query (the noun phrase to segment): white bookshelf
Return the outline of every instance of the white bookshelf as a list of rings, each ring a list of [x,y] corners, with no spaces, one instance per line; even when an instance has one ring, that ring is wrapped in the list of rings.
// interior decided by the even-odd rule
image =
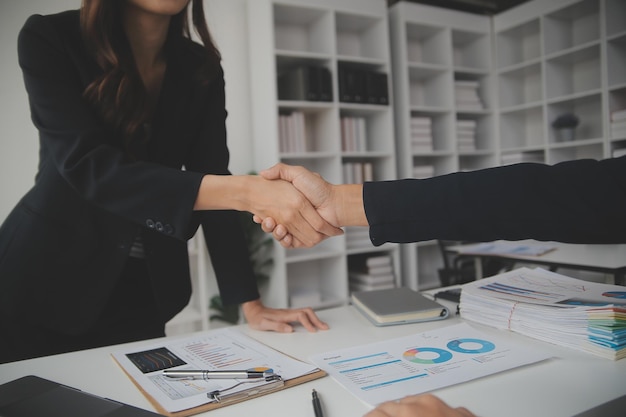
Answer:
[[[599,159],[613,155],[613,150],[626,147],[626,138],[610,136],[610,112],[626,107],[625,75],[621,69],[626,55],[626,2],[615,0],[565,0],[541,1],[535,0],[493,17],[499,104],[498,119],[502,161],[513,155],[552,164],[571,159],[588,158]],[[572,138],[565,141],[551,123],[558,117],[567,113],[575,113],[581,121]]]
[[[364,173],[375,180],[395,179],[396,175],[393,114],[392,105],[350,103],[339,101],[339,66],[388,74],[388,91],[391,100],[391,73],[386,3],[380,0],[248,0],[248,9],[253,146],[255,169],[260,170],[279,162],[301,165],[319,173],[330,182],[343,183]],[[348,258],[362,254],[380,255],[387,254],[394,260],[396,275],[400,274],[398,245],[386,245],[376,248],[358,230],[348,230],[344,237],[329,239],[312,249],[286,250],[275,243],[274,267],[267,288],[261,289],[264,303],[274,307],[300,307],[304,305],[321,308],[347,304],[349,297]],[[298,65],[312,65],[328,69],[331,75],[332,101],[280,100],[278,93],[278,78]],[[306,137],[304,146],[281,146],[284,137],[280,125],[280,115],[299,113],[304,125],[299,135]],[[342,142],[342,130],[346,119],[352,121],[359,120],[359,146],[346,147]]]
[[[498,141],[495,134],[495,92],[493,80],[491,19],[488,17],[411,3],[399,2],[389,9],[393,69],[396,140],[398,160],[398,176],[419,178],[445,174],[461,170],[473,170],[497,165]],[[419,290],[440,286],[437,271],[442,265],[437,243],[433,241],[401,245],[404,284]],[[429,119],[431,126],[429,134],[432,142],[431,149],[415,145],[415,137],[422,141],[424,136],[415,125],[416,119]]]
[[[394,75],[398,164],[400,177],[413,177],[415,165],[431,165],[432,175],[528,161],[552,164],[567,160],[585,158],[599,159],[626,152],[626,122],[611,122],[611,114],[626,107],[626,2],[622,0],[534,0],[492,17],[486,17],[415,4],[398,3],[389,9]],[[411,287],[423,289],[438,285],[437,268],[442,265],[433,241],[402,246],[403,273]],[[465,111],[454,98],[455,80],[477,80],[485,109]],[[433,129],[433,149],[416,152],[411,147],[411,116],[431,116]],[[476,149],[468,151],[454,124],[457,119],[476,119]],[[572,112],[581,120],[572,138],[566,139],[552,125],[556,117]]]

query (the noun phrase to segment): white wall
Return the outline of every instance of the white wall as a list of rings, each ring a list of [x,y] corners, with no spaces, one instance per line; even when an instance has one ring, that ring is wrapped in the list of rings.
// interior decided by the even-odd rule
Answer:
[[[38,143],[37,133],[31,123],[27,100],[20,69],[17,60],[17,34],[28,16],[32,14],[47,14],[80,7],[80,0],[0,0],[0,54],[3,58],[0,63],[0,222],[4,220],[17,201],[32,186],[37,165]],[[223,64],[226,76],[226,97],[229,114],[227,125],[231,158],[231,171],[236,174],[247,173],[253,166],[252,162],[250,134],[250,110],[248,101],[249,91],[246,10],[245,0],[205,0],[205,9],[209,26],[223,56]]]

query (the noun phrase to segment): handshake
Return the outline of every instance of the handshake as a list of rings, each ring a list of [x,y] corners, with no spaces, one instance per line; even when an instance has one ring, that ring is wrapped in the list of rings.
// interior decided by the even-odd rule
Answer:
[[[268,196],[277,203],[283,201],[285,205],[273,214],[268,212],[253,210],[254,221],[260,224],[265,232],[272,233],[275,239],[285,248],[312,247],[329,237],[343,234],[342,226],[369,226],[365,213],[362,194],[362,184],[350,184],[334,185],[328,182],[318,174],[310,171],[300,166],[292,166],[280,163],[260,173],[261,178],[273,182],[290,183],[293,188],[298,191],[301,197],[289,197],[296,196],[291,189],[289,193],[284,194],[277,190]]]

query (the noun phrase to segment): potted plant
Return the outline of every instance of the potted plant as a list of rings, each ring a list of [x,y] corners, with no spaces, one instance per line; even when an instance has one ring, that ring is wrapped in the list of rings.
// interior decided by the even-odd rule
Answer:
[[[579,117],[572,113],[566,113],[559,116],[553,121],[552,126],[556,131],[556,136],[557,140],[562,141],[570,141],[574,140],[575,136],[575,130],[580,122]]]

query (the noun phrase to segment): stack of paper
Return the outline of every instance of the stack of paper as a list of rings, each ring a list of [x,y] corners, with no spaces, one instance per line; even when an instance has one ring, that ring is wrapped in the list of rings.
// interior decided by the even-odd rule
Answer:
[[[585,281],[538,269],[522,268],[467,284],[462,289],[460,308],[462,318],[499,328],[508,329],[528,336],[556,344],[592,353],[610,359],[616,360],[626,357],[626,287]]]

